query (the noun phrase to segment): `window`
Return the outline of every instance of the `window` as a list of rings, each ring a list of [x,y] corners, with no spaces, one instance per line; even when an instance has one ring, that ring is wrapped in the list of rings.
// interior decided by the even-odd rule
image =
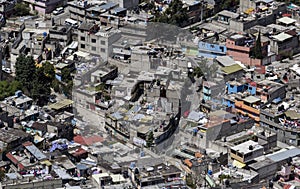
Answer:
[[[92,43],[96,43],[96,39],[92,39],[91,41]]]
[[[85,37],[81,37],[81,41],[85,41]]]
[[[96,51],[96,47],[92,47],[92,49],[91,47],[92,51]]]
[[[81,44],[81,48],[85,49],[83,48],[85,48],[85,44]]]
[[[101,48],[101,52],[105,52],[104,53],[106,52],[104,48]]]
[[[105,45],[105,41],[101,41],[101,45]]]

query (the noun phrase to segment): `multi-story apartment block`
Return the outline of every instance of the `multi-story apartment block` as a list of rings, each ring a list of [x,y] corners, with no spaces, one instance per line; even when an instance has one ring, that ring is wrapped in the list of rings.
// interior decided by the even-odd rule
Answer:
[[[48,1],[42,0],[24,0],[24,3],[28,4],[32,12],[36,11],[39,13],[37,14],[43,15],[51,13],[54,9],[61,6],[65,6],[67,3],[67,1],[65,0],[46,0]]]
[[[293,145],[299,146],[300,144],[300,133],[299,126],[300,114],[298,113],[294,110],[285,110],[288,109],[289,105],[288,106],[287,102],[283,108],[281,103],[281,105],[277,105],[271,104],[265,107],[260,110],[260,126],[264,127],[265,129],[270,130],[277,133],[278,139],[279,141]]]
[[[255,38],[249,37],[243,35],[237,34],[234,35],[226,39],[226,41],[227,55],[231,56],[234,60],[239,61],[240,61],[244,64],[252,66],[256,65],[257,66],[269,63],[270,60],[268,58],[262,59],[257,59],[253,58],[253,53],[255,45]],[[268,47],[269,43],[268,41],[264,41],[260,44],[262,44],[262,55],[265,57],[269,56],[268,55]]]
[[[100,28],[98,25],[90,23],[83,23],[79,26],[78,31],[78,41],[79,45],[78,49],[82,51],[87,52],[93,54],[99,55],[106,61],[111,54],[112,54],[113,50],[112,44],[121,38],[121,35],[119,31],[112,28],[113,27]]]

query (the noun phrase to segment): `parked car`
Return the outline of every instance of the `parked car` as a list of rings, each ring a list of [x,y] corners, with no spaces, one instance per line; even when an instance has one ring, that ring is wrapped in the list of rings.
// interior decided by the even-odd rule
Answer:
[[[12,72],[10,68],[5,68],[1,70],[3,70],[3,71],[9,74],[13,73]]]
[[[60,8],[55,9],[53,12],[54,15],[58,15],[64,12],[64,8],[62,7],[58,7]]]

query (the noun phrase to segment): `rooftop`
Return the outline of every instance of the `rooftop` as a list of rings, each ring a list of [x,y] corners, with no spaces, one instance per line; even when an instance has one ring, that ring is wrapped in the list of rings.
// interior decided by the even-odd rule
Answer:
[[[235,19],[239,17],[239,14],[232,12],[231,12],[227,10],[224,10],[220,12],[219,11],[218,15],[226,16],[227,17],[234,18]]]
[[[253,151],[259,150],[263,149],[263,146],[259,145],[258,143],[251,140],[247,141],[238,145],[237,145],[233,147],[231,147],[231,149],[243,154],[247,154]],[[248,149],[250,148],[251,145],[253,148],[253,150]]]
[[[225,67],[230,66],[232,66],[236,64],[235,62],[231,57],[227,56],[219,56],[216,58],[216,62],[217,60],[221,65]]]
[[[222,67],[221,70],[226,74],[230,74],[243,70],[243,69],[240,65],[236,64],[232,64],[234,65]]]
[[[283,17],[279,19],[278,18],[278,22],[288,25],[292,24],[296,22],[296,20],[288,17]]]
[[[243,100],[248,103],[251,104],[261,101],[261,99],[254,96],[249,96],[243,99]]]
[[[279,162],[287,159],[290,157],[292,157],[292,158],[300,155],[300,149],[293,147],[295,148],[281,150],[281,151],[268,155],[266,156],[270,159],[275,162]]]
[[[278,41],[282,42],[288,39],[294,37],[290,35],[283,32],[279,34],[278,35],[272,36],[272,38]]]

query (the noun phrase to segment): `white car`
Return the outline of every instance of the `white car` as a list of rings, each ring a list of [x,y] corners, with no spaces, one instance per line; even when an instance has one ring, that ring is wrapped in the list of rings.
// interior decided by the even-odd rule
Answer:
[[[10,68],[4,68],[3,71],[9,74],[11,74],[12,73]]]
[[[55,15],[56,15],[60,14],[64,12],[64,8],[62,7],[60,7],[56,9],[53,11],[54,16]]]

